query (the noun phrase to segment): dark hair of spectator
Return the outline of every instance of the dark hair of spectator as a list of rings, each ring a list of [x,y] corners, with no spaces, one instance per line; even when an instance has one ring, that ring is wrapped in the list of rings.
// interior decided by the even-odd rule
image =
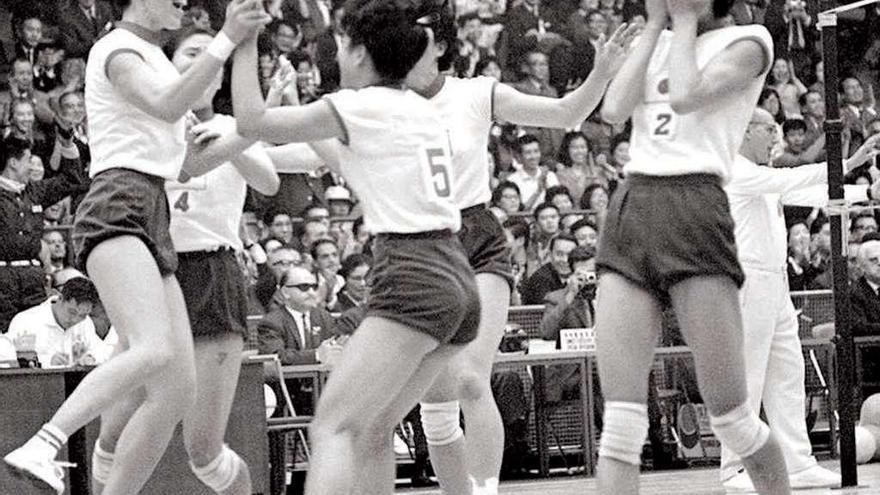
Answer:
[[[871,232],[867,234],[865,234],[862,238],[861,243],[864,243],[870,241],[880,241],[880,232]]]
[[[417,18],[416,23],[420,26],[429,27],[433,30],[435,43],[445,43],[446,47],[443,55],[437,59],[437,65],[440,72],[448,71],[452,65],[458,50],[458,28],[453,9],[449,0],[426,0],[418,10],[416,14]]]
[[[338,273],[342,277],[347,279],[350,273],[360,266],[365,266],[372,267],[372,258],[364,254],[358,253],[350,255],[343,260],[341,264],[341,267]]]
[[[75,301],[80,304],[88,302],[94,305],[100,303],[99,295],[93,283],[88,278],[82,277],[78,277],[68,280],[61,289],[61,299],[64,301]]]
[[[131,3],[131,0],[114,0],[115,5],[123,11],[129,7]]]
[[[789,132],[794,131],[800,130],[806,132],[807,130],[807,126],[804,120],[800,119],[786,119],[782,125],[783,136],[787,135]]]
[[[463,27],[470,21],[476,19],[481,20],[478,13],[474,11],[475,12],[468,12],[463,14],[459,16],[457,20],[459,27]]]
[[[500,206],[500,201],[502,197],[503,191],[507,189],[513,189],[521,199],[521,193],[519,187],[514,183],[506,180],[499,183],[492,192],[491,203],[495,206]],[[520,209],[523,207],[520,205]]]
[[[610,142],[610,150],[612,155],[618,146],[622,143],[629,143],[631,139],[629,133],[621,133],[613,136]]]
[[[572,196],[570,192],[566,186],[562,185],[558,185],[548,188],[545,192],[545,201],[552,204],[553,198],[559,195],[566,195],[574,206],[574,201]]]
[[[569,241],[577,245],[577,239],[572,235],[567,233],[561,232],[552,238],[549,246],[551,251],[555,248],[556,243],[562,241]]]
[[[189,26],[175,31],[173,36],[170,37],[163,47],[163,50],[166,56],[170,59],[173,57],[174,53],[179,46],[190,37],[197,35],[204,35],[212,37],[216,34],[212,31],[203,29],[194,25]]]
[[[298,70],[298,65],[303,62],[308,62],[312,67],[314,64],[312,58],[307,52],[301,49],[297,49],[287,55],[288,59],[293,67]]]
[[[587,210],[591,210],[591,199],[596,190],[600,189],[605,190],[607,195],[607,190],[602,184],[594,183],[586,187],[583,194],[580,199],[580,205],[581,209]]]
[[[622,11],[623,20],[628,23],[632,21],[636,16],[641,16],[646,19],[647,17],[647,13],[643,2],[625,2]]]
[[[587,246],[578,246],[570,252],[568,258],[568,264],[573,272],[576,264],[580,262],[588,261],[594,258],[596,253],[594,249]]]
[[[820,233],[825,224],[829,224],[829,218],[821,216],[811,223],[810,228],[810,232],[811,236]]]
[[[31,149],[31,144],[28,140],[12,135],[11,135],[0,141],[0,172],[6,169],[8,162],[12,159],[20,159],[24,156],[25,152]]]
[[[314,261],[316,260],[318,255],[317,253],[318,247],[325,244],[329,244],[333,246],[338,249],[337,243],[333,239],[327,238],[322,238],[315,240],[310,249],[310,254]]]
[[[286,210],[282,208],[276,207],[272,207],[267,210],[264,216],[264,223],[268,226],[272,224],[277,216],[284,215],[289,216],[287,217],[292,218],[292,215]]]
[[[509,230],[514,239],[524,238],[528,241],[529,227],[528,223],[521,218],[510,218],[503,223],[503,227]]]
[[[861,80],[856,76],[851,74],[844,77],[841,77],[838,84],[838,90],[841,95],[845,94],[844,93],[844,83],[849,80],[852,79],[858,82],[860,86],[865,87]]]
[[[734,4],[736,0],[713,0],[712,8],[713,16],[717,19],[725,17],[729,15],[730,11]]]
[[[273,35],[276,35],[279,29],[283,26],[289,26],[294,32],[296,36],[300,31],[299,26],[295,23],[288,20],[275,18],[266,26],[265,30]]]
[[[59,49],[63,49],[63,46],[58,42],[54,40],[47,41],[42,41],[38,43],[34,49],[35,54],[38,55],[45,50],[50,49],[58,50]]]
[[[527,145],[534,143],[540,144],[539,139],[535,135],[531,134],[525,134],[517,139],[519,151],[521,152],[523,148]]]
[[[763,106],[764,102],[771,96],[775,96],[779,104],[779,109],[775,115],[773,115],[775,121],[780,124],[785,121],[785,116],[784,112],[782,108],[781,100],[778,93],[773,89],[766,86],[762,91],[759,96],[758,102],[758,106]]]
[[[426,28],[417,24],[416,20],[422,16],[417,9],[415,3],[409,0],[347,0],[341,24],[342,31],[349,36],[352,46],[364,46],[371,59],[374,69],[384,83],[397,83],[403,80],[421,57],[427,47],[428,37]]]
[[[806,106],[807,102],[807,99],[810,94],[820,94],[821,97],[821,95],[818,91],[810,90],[805,93],[799,96],[798,99],[799,105],[802,107]]]
[[[859,219],[866,218],[872,218],[876,220],[873,211],[863,211],[853,216],[851,220],[850,227],[851,232],[855,227]]]
[[[72,96],[76,96],[81,99],[84,99],[84,96],[82,92],[77,90],[64,91],[59,97],[58,102],[59,106],[63,105],[63,102],[68,98]]]
[[[558,215],[559,212],[558,208],[554,205],[548,202],[544,202],[535,207],[533,214],[533,219],[537,220],[542,212],[547,209],[555,209]]]
[[[577,131],[570,131],[565,134],[561,142],[557,158],[558,162],[567,167],[571,167],[573,164],[569,152],[569,148],[572,142],[577,139],[583,139],[587,146],[589,155],[590,151],[590,147],[589,140],[583,132]]]
[[[583,218],[572,224],[569,230],[573,234],[578,230],[584,227],[591,227],[594,231],[598,233],[598,229],[597,225],[593,222],[586,218]]]
[[[474,74],[478,76],[482,74],[485,69],[491,64],[493,63],[500,67],[500,64],[497,58],[493,56],[487,56],[479,60],[475,66]]]
[[[320,209],[327,210],[327,206],[325,204],[318,202],[312,202],[306,206],[303,210],[303,215],[305,219],[312,219],[316,218],[312,216],[308,213],[315,209]]]

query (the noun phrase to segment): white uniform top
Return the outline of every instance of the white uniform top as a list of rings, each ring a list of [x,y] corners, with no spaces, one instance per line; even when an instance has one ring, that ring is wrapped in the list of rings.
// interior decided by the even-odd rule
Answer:
[[[712,58],[736,41],[751,39],[758,41],[766,50],[767,64],[759,77],[754,78],[745,90],[717,96],[716,100],[689,114],[678,115],[671,108],[669,94],[669,57],[673,34],[664,30],[659,39],[646,71],[644,101],[636,105],[633,114],[633,130],[630,150],[631,160],[624,167],[624,173],[666,176],[700,173],[714,174],[726,181],[744,135],[773,59],[772,41],[769,32],[761,25],[729,27],[713,30],[699,36],[696,41],[696,56],[698,69],[705,67]]]
[[[460,210],[453,201],[454,171],[450,166],[451,156],[447,123],[426,99],[411,91],[379,86],[372,86],[358,90],[342,90],[324,97],[335,112],[346,135],[338,149],[340,166],[343,175],[361,200],[365,225],[371,233],[415,233],[443,229],[460,230]]]
[[[142,58],[154,71],[154,80],[160,84],[169,84],[180,75],[160,47],[123,28],[117,28],[96,42],[89,53],[85,79],[85,102],[89,129],[91,158],[90,177],[112,168],[126,168],[171,180],[177,178],[184,160],[186,147],[184,118],[170,124],[146,113],[127,100],[111,83],[107,75],[107,62],[120,52],[133,52]]]
[[[240,251],[239,227],[246,195],[247,183],[232,163],[227,162],[204,175],[191,179],[185,183],[174,181],[166,181],[166,190],[171,213],[169,229],[176,252],[183,252],[213,250],[224,246]],[[236,123],[234,117],[218,114],[208,122],[224,135],[235,131]],[[270,159],[261,144],[257,143],[243,152],[253,159],[269,161]]]
[[[497,80],[481,76],[470,79],[463,79],[452,77],[446,77],[442,89],[429,100],[440,112],[450,129],[453,155],[452,164],[455,173],[453,187],[454,201],[460,210],[476,205],[486,203],[491,199],[490,179],[490,165],[488,153],[489,135],[493,119],[493,97]]]
[[[825,163],[805,165],[794,168],[772,168],[758,165],[737,154],[730,179],[725,188],[729,198],[731,214],[735,224],[735,235],[739,261],[744,265],[776,271],[784,272],[787,259],[787,231],[782,205],[823,207],[828,204],[827,185],[827,167]],[[845,198],[852,202],[866,201],[868,186],[845,186]]]
[[[13,340],[26,335],[34,336],[34,349],[43,368],[56,367],[51,364],[51,358],[56,354],[67,355],[69,363],[73,361],[73,354],[75,350],[82,355],[91,354],[97,362],[104,362],[109,356],[105,345],[97,334],[92,319],[88,316],[82,321],[65,330],[58,324],[52,311],[52,306],[57,297],[52,297],[40,304],[23,311],[15,315],[10,323],[6,336]]]

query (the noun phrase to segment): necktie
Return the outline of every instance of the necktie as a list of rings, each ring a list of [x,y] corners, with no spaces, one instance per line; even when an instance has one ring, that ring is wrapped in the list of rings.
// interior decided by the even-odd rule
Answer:
[[[300,333],[303,349],[307,349],[311,348],[309,336],[308,323],[308,317],[306,313],[302,313],[300,317]]]

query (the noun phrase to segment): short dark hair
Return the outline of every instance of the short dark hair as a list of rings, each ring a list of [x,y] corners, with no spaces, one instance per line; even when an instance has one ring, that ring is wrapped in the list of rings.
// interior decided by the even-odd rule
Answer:
[[[800,130],[806,132],[807,130],[807,126],[805,122],[801,119],[788,119],[784,121],[782,126],[783,136],[787,135],[789,132],[794,131]]]
[[[338,246],[335,240],[326,237],[322,237],[314,241],[310,249],[310,254],[313,260],[317,258],[317,250],[319,246],[326,244],[330,244],[336,248],[338,253]]]
[[[591,227],[594,231],[598,233],[598,229],[597,225],[593,222],[586,218],[583,218],[572,224],[569,230],[572,234],[581,228],[586,227]]]
[[[18,137],[14,135],[10,135],[4,139],[0,140],[0,172],[6,169],[6,168],[10,159],[21,159],[24,155],[26,151],[31,150],[32,146],[28,140]]]
[[[518,150],[521,151],[527,145],[534,143],[540,144],[538,137],[532,134],[524,134],[523,136],[519,137],[517,141],[518,145]]]
[[[811,236],[820,233],[822,229],[825,225],[829,223],[829,218],[821,216],[811,223],[810,228],[810,232]]]
[[[296,69],[301,62],[306,62],[313,66],[315,65],[314,61],[310,55],[305,51],[301,49],[297,49],[287,55],[290,62],[292,66]]]
[[[290,212],[283,208],[279,207],[270,207],[265,213],[263,218],[264,222],[267,226],[271,225],[275,218],[280,215],[285,215],[291,218],[293,217]]]
[[[92,282],[88,278],[82,277],[78,277],[68,280],[61,289],[61,299],[64,301],[75,301],[78,303],[83,303],[100,304],[100,299],[97,290]]]
[[[551,252],[555,247],[556,243],[562,241],[569,241],[577,245],[577,240],[573,235],[566,233],[562,232],[554,236],[549,245]]]
[[[798,101],[800,106],[802,107],[806,106],[807,102],[807,98],[808,98],[810,94],[817,94],[821,95],[822,94],[817,91],[813,90],[809,90],[798,97]]]
[[[722,18],[728,15],[734,4],[736,0],[713,0],[712,9],[713,16],[717,19],[718,18]]]
[[[564,135],[559,148],[557,159],[561,164],[567,167],[571,167],[573,163],[569,153],[569,148],[572,142],[577,139],[582,139],[587,143],[588,155],[590,151],[590,142],[586,135],[580,131],[569,131]]]
[[[502,194],[505,189],[511,189],[515,190],[521,199],[521,193],[519,187],[514,183],[510,181],[506,180],[501,182],[496,186],[492,192],[491,203],[497,206],[500,201]]]
[[[552,209],[556,210],[557,214],[559,213],[559,209],[551,203],[547,202],[544,202],[535,207],[533,214],[533,219],[537,220],[541,212],[547,209]]]
[[[370,256],[360,253],[356,253],[350,255],[343,260],[338,274],[346,279],[353,270],[360,266],[365,266],[372,267],[372,259]]]
[[[417,18],[416,23],[421,26],[429,27],[433,30],[436,43],[443,42],[447,45],[443,55],[437,59],[438,69],[442,72],[450,69],[458,51],[458,29],[451,0],[426,0],[416,12]],[[475,14],[464,14],[458,19],[462,25],[468,20],[479,16]]]
[[[489,64],[494,63],[500,67],[500,63],[497,57],[491,56],[487,56],[480,59],[475,66],[474,74],[481,75],[486,68]]]
[[[174,32],[163,46],[163,51],[169,59],[173,58],[174,53],[179,46],[190,37],[197,35],[204,35],[212,37],[216,34],[213,31],[207,30],[194,25],[190,25]]]
[[[387,83],[396,83],[403,80],[421,57],[427,47],[428,41],[427,29],[416,22],[423,15],[412,0],[347,0],[340,27],[350,38],[353,46],[363,45],[370,57],[377,74]]]
[[[595,250],[593,248],[585,246],[578,246],[569,253],[568,261],[569,267],[573,270],[576,263],[588,261],[594,258],[596,254]]]
[[[522,237],[528,239],[529,229],[529,225],[521,218],[510,218],[503,223],[503,227],[509,230],[514,239]]]
[[[593,183],[586,187],[580,199],[580,207],[584,210],[590,210],[590,200],[594,192],[598,189],[602,189],[608,192],[607,188],[603,185],[598,183]]]
[[[551,203],[554,197],[558,195],[567,195],[574,205],[574,200],[568,188],[564,185],[560,185],[552,186],[545,191],[546,202]]]

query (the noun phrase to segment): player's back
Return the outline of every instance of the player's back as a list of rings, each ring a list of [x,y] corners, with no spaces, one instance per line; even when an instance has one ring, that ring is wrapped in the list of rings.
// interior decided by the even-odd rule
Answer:
[[[669,77],[669,56],[673,34],[666,30],[660,37],[650,60],[645,79],[644,99],[633,111],[633,131],[630,151],[631,160],[625,167],[625,172],[652,175],[679,175],[695,173],[714,174],[726,179],[740,145],[773,58],[772,39],[765,27],[758,25],[728,27],[710,31],[699,36],[696,44],[697,68],[702,69],[717,55],[733,43],[743,40],[755,40],[765,48],[767,55],[767,64],[761,74],[753,79],[746,89],[719,96],[696,111],[682,115],[673,111],[670,102]]]
[[[448,229],[456,232],[460,226],[459,210],[453,201],[453,179],[450,164],[451,153],[447,126],[442,117],[427,100],[411,91],[382,86],[373,86],[357,90],[343,90],[325,97],[334,109],[346,135],[338,149],[341,171],[360,199],[367,228],[374,233],[410,233]]]

